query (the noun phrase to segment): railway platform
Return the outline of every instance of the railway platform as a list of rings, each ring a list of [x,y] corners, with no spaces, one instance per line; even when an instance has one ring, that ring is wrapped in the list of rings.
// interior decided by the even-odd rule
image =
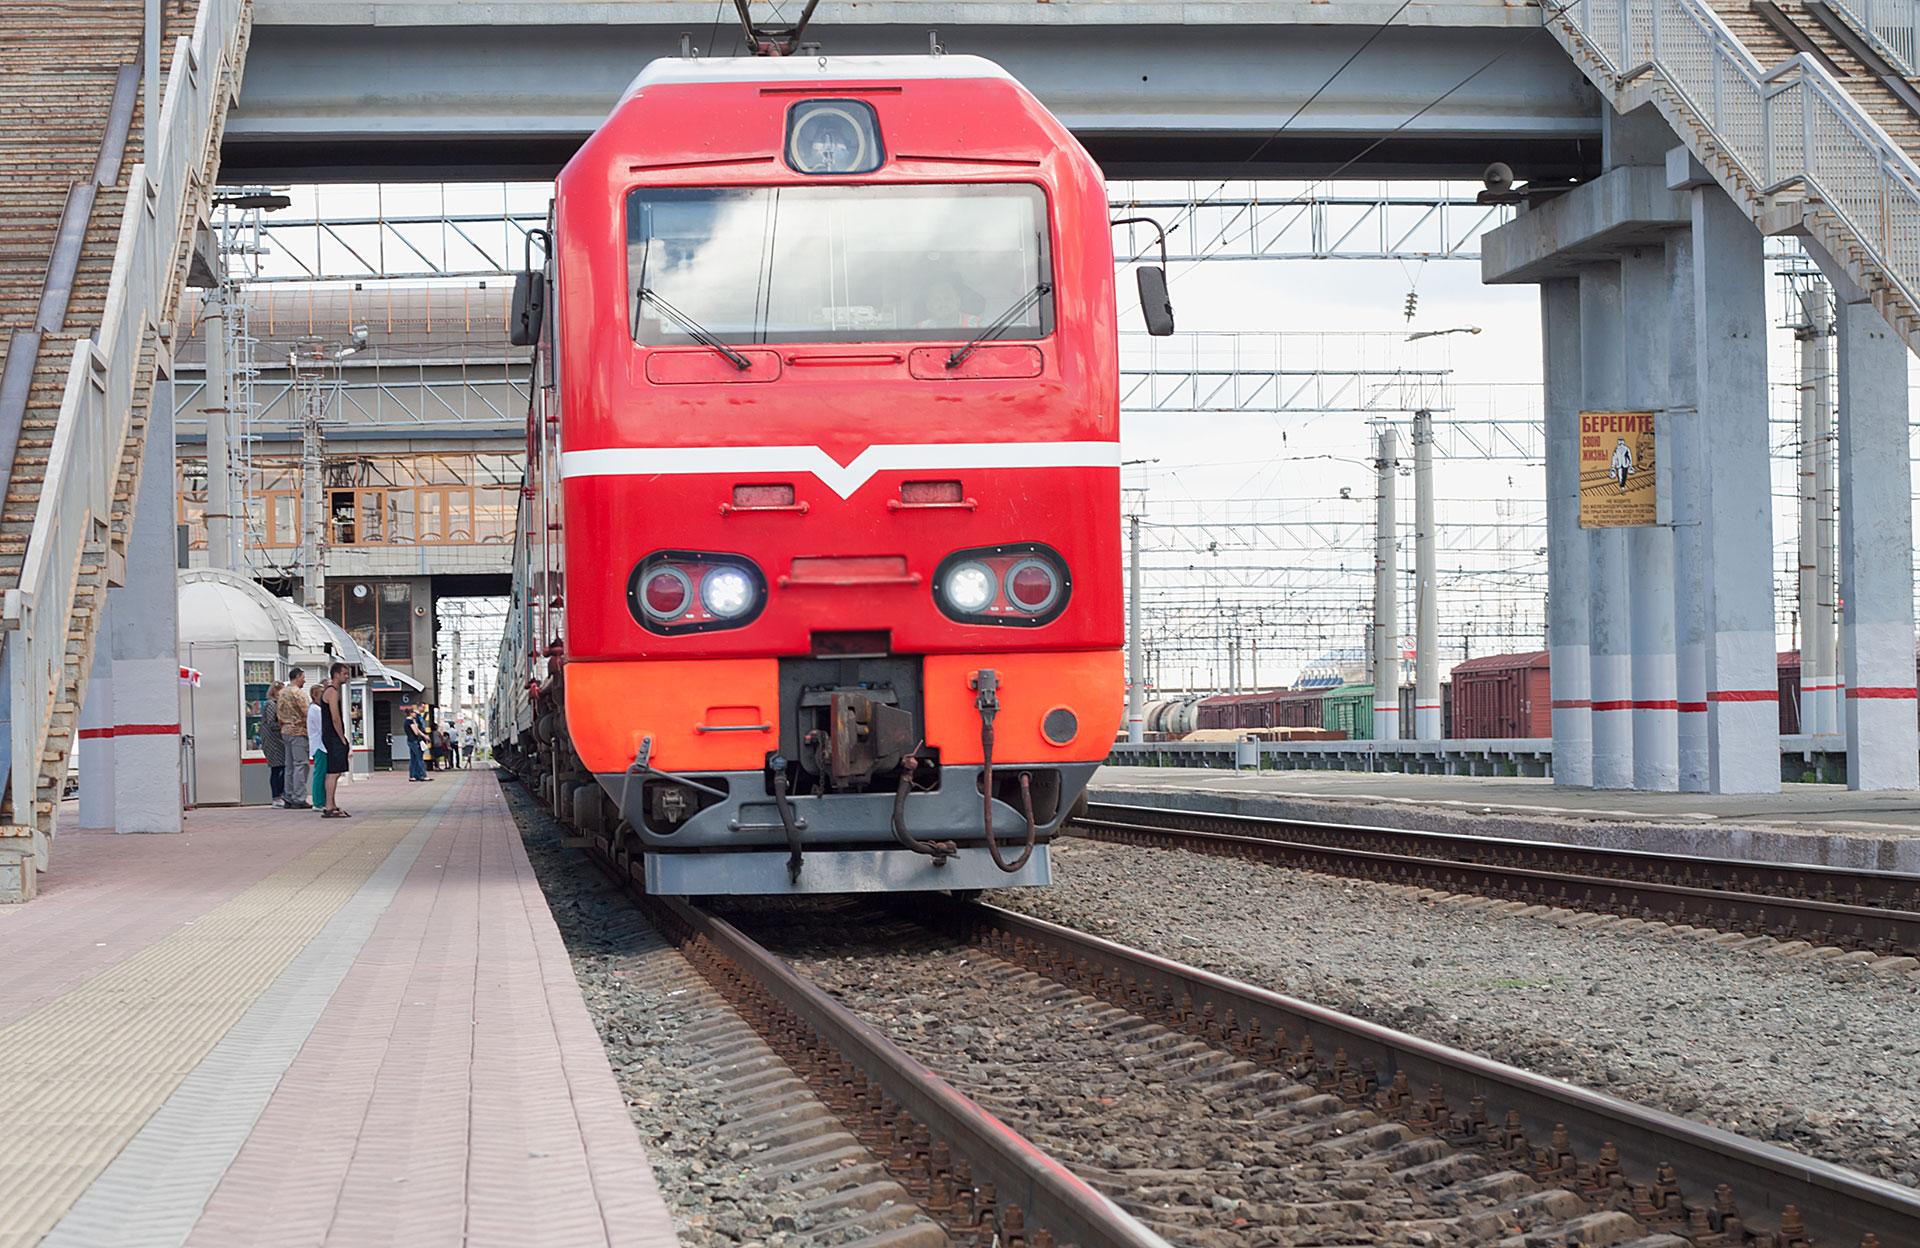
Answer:
[[[1556,786],[1550,778],[1519,776],[1455,776],[1323,771],[1246,771],[1108,765],[1097,770],[1089,790],[1090,800],[1337,823],[1406,828],[1688,855],[1920,872],[1920,796],[1910,792],[1853,792],[1840,785],[1786,784],[1778,795],[1722,795],[1579,789]]]
[[[348,820],[268,808],[196,809],[179,835],[63,834],[58,864],[34,904],[0,908],[0,1248],[95,1246],[532,1245],[664,1248],[676,1237],[551,917],[491,771],[472,771],[409,785],[397,775],[360,778],[341,795]]]

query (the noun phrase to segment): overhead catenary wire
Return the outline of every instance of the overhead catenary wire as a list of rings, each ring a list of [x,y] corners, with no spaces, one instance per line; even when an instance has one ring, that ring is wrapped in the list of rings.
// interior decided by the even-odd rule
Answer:
[[[1536,33],[1545,30],[1544,26],[1531,30],[1489,58],[1446,90],[1367,144],[1333,169],[1310,180],[1303,194],[1273,206],[1279,208],[1296,206],[1321,185],[1338,177],[1402,131],[1477,79],[1491,68],[1517,51]],[[1225,228],[1203,248],[1195,252],[1196,258],[1222,242],[1232,241]],[[1169,285],[1203,263],[1197,258],[1178,271],[1168,275]],[[1142,252],[1127,261],[1128,266],[1135,263],[1146,253]],[[1137,307],[1137,303],[1127,308],[1129,312]],[[1279,131],[1268,140],[1278,139]]]

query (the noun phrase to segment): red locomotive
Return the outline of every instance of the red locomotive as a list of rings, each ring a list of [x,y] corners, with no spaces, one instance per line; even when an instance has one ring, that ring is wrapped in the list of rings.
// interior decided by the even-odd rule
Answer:
[[[1107,196],[1099,169],[1071,134],[999,66],[968,56],[657,60],[559,175],[546,276],[523,275],[515,311],[538,359],[520,565],[500,687],[519,694],[495,710],[497,748],[652,892],[685,894],[977,888],[1049,881],[1047,845],[1113,741],[1123,702],[1116,307]],[[1154,332],[1172,329],[1159,270],[1141,283]]]

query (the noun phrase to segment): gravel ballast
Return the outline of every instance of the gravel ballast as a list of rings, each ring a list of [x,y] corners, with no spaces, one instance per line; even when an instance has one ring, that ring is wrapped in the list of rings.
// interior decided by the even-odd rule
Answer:
[[[989,901],[1458,1047],[1909,1185],[1920,1185],[1920,985],[1908,976],[1846,964],[1764,956],[1767,946],[1728,948],[1691,934],[1593,915],[1523,916],[1497,912],[1492,903],[1425,899],[1411,889],[1332,879],[1260,864],[1072,839],[1056,843],[1053,888],[991,892]]]
[[[680,1243],[690,1248],[785,1248],[943,1248],[950,1240],[780,1061],[730,1006],[583,854],[560,845],[561,827],[515,783],[502,786],[572,961],[574,972],[670,1209]]]

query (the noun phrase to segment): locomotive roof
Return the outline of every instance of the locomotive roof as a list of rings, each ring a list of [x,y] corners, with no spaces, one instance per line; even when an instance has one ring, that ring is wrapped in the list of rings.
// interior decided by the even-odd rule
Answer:
[[[1012,80],[1009,73],[988,58],[963,54],[900,56],[814,56],[659,58],[649,63],[630,84],[621,99],[646,86],[708,83],[807,82],[825,83],[882,80],[984,79]]]

